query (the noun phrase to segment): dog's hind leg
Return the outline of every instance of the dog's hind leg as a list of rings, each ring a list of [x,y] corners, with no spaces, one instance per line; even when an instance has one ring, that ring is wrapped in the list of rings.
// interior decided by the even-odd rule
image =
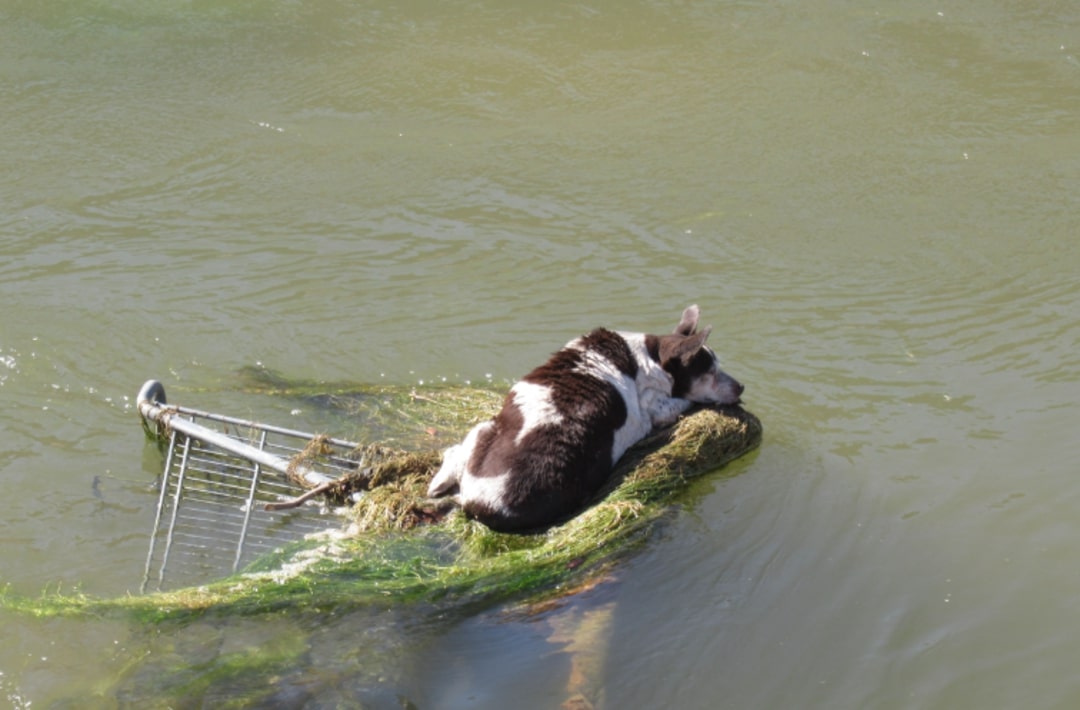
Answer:
[[[465,474],[467,466],[474,450],[477,438],[480,432],[491,426],[491,422],[485,422],[476,426],[471,430],[462,443],[447,448],[444,454],[442,465],[429,484],[428,497],[435,498],[453,494],[457,492],[461,478]]]
[[[433,478],[428,488],[427,494],[429,498],[442,497],[456,492],[462,473],[462,468],[458,462],[457,450],[461,448],[460,444],[447,449],[444,455],[443,464]]]

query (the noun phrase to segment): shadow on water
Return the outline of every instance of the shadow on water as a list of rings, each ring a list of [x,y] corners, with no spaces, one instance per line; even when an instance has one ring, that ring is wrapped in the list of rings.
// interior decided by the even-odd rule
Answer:
[[[530,706],[592,707],[603,695],[604,662],[608,654],[619,582],[611,580],[557,601],[534,606],[513,605],[486,611],[460,610],[450,614],[412,605],[292,619],[284,616],[254,619],[221,618],[174,626],[134,629],[122,652],[110,658],[93,684],[59,688],[49,707],[86,706],[91,691],[101,701],[125,707],[340,707],[404,708],[488,706],[526,691]]]

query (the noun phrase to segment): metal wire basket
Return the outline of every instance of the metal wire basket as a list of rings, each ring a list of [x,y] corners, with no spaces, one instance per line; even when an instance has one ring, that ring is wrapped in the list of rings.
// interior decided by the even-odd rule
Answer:
[[[358,469],[361,447],[356,443],[168,404],[161,383],[151,379],[142,386],[136,401],[146,429],[165,444],[165,462],[141,591],[156,591],[206,582],[238,571],[257,557],[311,533],[342,526],[342,519],[314,501],[284,510],[267,510],[266,504],[296,499],[311,488],[335,480]],[[313,440],[318,442],[318,455],[305,455]]]

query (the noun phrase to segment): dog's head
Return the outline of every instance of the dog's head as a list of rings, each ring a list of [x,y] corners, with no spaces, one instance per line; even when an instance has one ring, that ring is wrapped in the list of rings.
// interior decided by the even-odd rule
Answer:
[[[737,404],[744,389],[743,385],[722,370],[716,354],[704,343],[711,331],[711,326],[698,331],[699,310],[697,305],[691,305],[683,312],[682,317],[673,334],[658,337],[658,350],[661,367],[673,378],[672,396],[683,398],[696,403],[715,404]]]

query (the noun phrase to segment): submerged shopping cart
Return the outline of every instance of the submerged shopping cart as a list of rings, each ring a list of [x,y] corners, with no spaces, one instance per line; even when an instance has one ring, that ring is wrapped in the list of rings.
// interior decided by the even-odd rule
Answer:
[[[363,448],[357,443],[168,404],[162,384],[152,379],[142,386],[136,402],[146,430],[162,444],[165,458],[158,501],[141,590],[145,592],[199,584],[236,572],[259,556],[308,535],[341,526],[344,521],[321,500],[303,500],[307,493],[357,471],[363,464]]]

